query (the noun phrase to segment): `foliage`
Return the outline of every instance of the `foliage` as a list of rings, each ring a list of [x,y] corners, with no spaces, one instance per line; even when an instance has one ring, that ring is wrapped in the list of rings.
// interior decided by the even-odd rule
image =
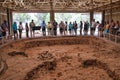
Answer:
[[[50,22],[50,14],[48,13],[13,13],[13,21],[20,22],[20,21],[24,23],[27,22],[29,22],[33,19],[36,25],[40,25],[43,20],[47,23],[49,20]],[[59,23],[61,21],[66,21],[70,22],[71,21],[72,22],[77,21],[77,23],[80,23],[80,21],[89,21],[90,23],[90,14],[88,13],[55,13],[55,20]],[[101,19],[100,12],[99,14],[95,14],[94,17],[95,19],[100,21]]]
[[[34,15],[36,19],[35,21],[37,25],[40,25],[44,19],[45,23],[46,22],[50,21],[50,16],[49,18],[50,14],[48,13],[35,13]]]
[[[25,22],[27,21],[32,17],[26,13],[13,13],[14,17],[13,16],[13,21],[20,22]]]

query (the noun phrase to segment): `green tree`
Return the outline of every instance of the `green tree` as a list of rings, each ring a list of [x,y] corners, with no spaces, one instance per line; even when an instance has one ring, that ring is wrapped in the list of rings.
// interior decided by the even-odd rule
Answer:
[[[48,13],[35,13],[34,15],[36,19],[35,21],[37,25],[40,25],[41,24],[43,20],[47,23],[49,20],[50,22],[50,14]]]
[[[13,13],[14,17],[13,15],[13,21],[20,22],[21,21],[22,22],[26,22],[30,20],[31,18],[31,16],[26,13]]]

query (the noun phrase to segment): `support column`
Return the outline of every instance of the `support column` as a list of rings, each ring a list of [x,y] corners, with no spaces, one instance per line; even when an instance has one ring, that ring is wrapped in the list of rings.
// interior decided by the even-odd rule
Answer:
[[[11,33],[11,28],[12,30],[11,26],[12,28],[12,23],[11,18],[12,14],[11,10],[7,8],[7,16],[8,28],[8,33],[10,36]]]
[[[10,36],[10,9],[7,8],[7,16],[8,28],[8,33]]]
[[[50,7],[51,5],[50,10],[50,21],[53,22],[54,20],[54,15],[53,4],[53,0],[50,0]]]
[[[102,13],[102,24],[104,24],[105,20],[105,10],[103,10]]]
[[[10,34],[13,34],[12,23],[13,25],[13,18],[12,11],[10,11]]]
[[[92,22],[94,13],[93,4],[93,0],[91,0],[92,6],[92,10],[90,12],[90,24]]]
[[[112,20],[112,0],[110,0],[110,20]]]
[[[93,15],[94,13],[92,9],[90,12],[90,23],[91,23],[93,19]]]
[[[50,21],[53,22],[54,20],[54,11],[52,9],[50,12]]]

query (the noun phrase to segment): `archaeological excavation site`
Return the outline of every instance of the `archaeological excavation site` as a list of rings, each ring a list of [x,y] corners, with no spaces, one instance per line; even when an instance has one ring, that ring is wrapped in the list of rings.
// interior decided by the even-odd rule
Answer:
[[[44,37],[32,39],[27,39],[17,40],[13,42],[11,42],[5,45],[0,48],[0,80],[120,80],[120,46],[110,41],[106,41],[106,40],[94,37],[88,36],[82,36],[74,37],[70,36],[72,37]]]
[[[0,0],[0,80],[120,80],[120,0]]]

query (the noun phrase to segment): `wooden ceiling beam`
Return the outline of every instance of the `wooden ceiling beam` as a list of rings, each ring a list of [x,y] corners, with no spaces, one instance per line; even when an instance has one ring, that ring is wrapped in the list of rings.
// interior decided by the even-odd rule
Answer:
[[[69,11],[73,10],[76,11],[74,10],[79,11],[86,11],[84,10],[88,11],[93,10],[97,10],[102,8],[105,9],[109,9],[110,4],[110,0],[90,0],[92,1],[88,0],[52,0],[53,2],[53,10],[58,11],[58,10],[61,11],[66,11],[71,10]],[[7,4],[6,8],[7,6],[12,8],[14,11],[18,9],[18,11],[28,10],[32,11],[37,10],[39,11],[40,10],[46,11],[44,10],[50,10],[50,0],[23,0],[24,4],[16,5],[17,6],[12,5],[10,7],[10,5],[8,6]],[[117,2],[115,2],[117,0],[115,0],[112,0],[113,2],[111,5],[113,6],[118,5],[120,4],[119,1],[120,2],[120,0],[118,0],[117,1]],[[4,3],[2,2],[6,0],[0,0],[0,4],[2,4]],[[116,3],[117,4],[113,4],[115,3]],[[9,1],[11,0],[7,0]],[[6,3],[8,3],[7,1]]]

